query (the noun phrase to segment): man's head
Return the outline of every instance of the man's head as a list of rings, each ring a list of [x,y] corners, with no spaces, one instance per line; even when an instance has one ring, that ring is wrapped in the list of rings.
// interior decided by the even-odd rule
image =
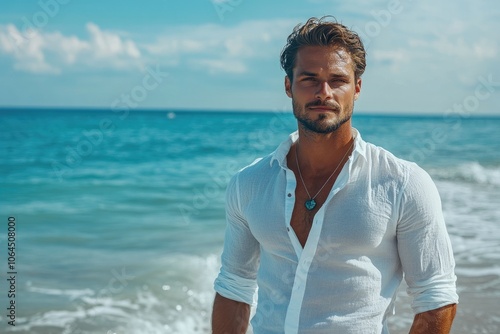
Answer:
[[[281,65],[290,80],[293,81],[293,70],[295,63],[298,50],[303,47],[308,46],[323,46],[327,47],[332,46],[339,47],[345,50],[351,57],[354,67],[355,78],[359,79],[365,71],[366,63],[366,53],[362,42],[358,34],[341,24],[334,21],[327,21],[328,15],[320,19],[314,17],[309,19],[305,24],[295,26],[293,32],[288,36],[287,43],[282,51],[280,59]]]
[[[322,19],[311,18],[304,25],[295,27],[281,55],[281,64],[287,74],[285,78],[285,87],[287,95],[292,99],[294,114],[304,130],[325,134],[336,131],[339,127],[351,119],[354,103],[361,91],[361,77],[366,65],[363,45],[357,34],[351,31],[339,23],[326,21]]]

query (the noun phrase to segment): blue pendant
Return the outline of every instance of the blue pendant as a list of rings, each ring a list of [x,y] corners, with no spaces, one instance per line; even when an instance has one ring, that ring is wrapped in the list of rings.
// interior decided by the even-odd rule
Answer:
[[[309,210],[313,210],[315,208],[316,204],[315,200],[314,199],[310,199],[305,202],[305,207]]]

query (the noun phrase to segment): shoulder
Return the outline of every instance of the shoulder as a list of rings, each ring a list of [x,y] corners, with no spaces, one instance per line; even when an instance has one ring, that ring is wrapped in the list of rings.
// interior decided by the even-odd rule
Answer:
[[[278,162],[276,161],[273,162],[273,154],[269,154],[269,155],[255,159],[252,163],[242,168],[235,173],[231,179],[229,183],[229,188],[239,188],[241,184],[244,187],[260,182],[271,174],[271,171],[276,169]]]
[[[377,175],[380,181],[384,180],[387,182],[391,182],[396,184],[400,191],[407,191],[412,192],[426,190],[436,191],[436,187],[430,175],[421,167],[415,163],[398,157],[389,151],[383,148],[370,143],[366,143],[365,153],[369,169],[373,175]]]
[[[276,174],[280,169],[279,163],[274,158],[272,153],[268,155],[257,159],[255,161],[239,170],[235,175],[234,178],[237,178],[239,184],[243,185],[246,187],[253,185],[259,184],[268,180],[271,176]]]
[[[239,192],[239,189],[245,189],[244,193],[247,198],[254,193],[258,193],[264,191],[270,187],[282,173],[283,169],[281,165],[286,164],[286,157],[291,145],[298,135],[294,132],[276,148],[276,150],[261,158],[256,159],[255,161],[241,169],[233,176],[229,184],[228,188],[231,192],[231,188]]]
[[[428,211],[439,212],[441,209],[441,200],[436,185],[427,171],[414,162],[397,157],[386,149],[376,146],[372,144],[368,144],[369,148],[367,148],[372,161],[371,168],[378,171],[381,178],[391,182],[396,185],[398,194],[397,196],[401,209],[415,213]]]
[[[366,142],[365,150],[366,159],[369,164],[371,169],[383,174],[396,178],[400,178],[404,181],[416,170],[423,171],[418,165],[413,162],[397,157],[393,153],[382,147]]]
[[[397,157],[387,150],[373,144],[367,143],[366,150],[367,159],[372,180],[377,180],[379,184],[390,185],[394,191],[394,198],[399,217],[399,228],[401,232],[407,228],[411,230],[423,224],[430,224],[436,221],[442,220],[441,209],[441,201],[437,187],[429,174],[421,167],[413,162]]]

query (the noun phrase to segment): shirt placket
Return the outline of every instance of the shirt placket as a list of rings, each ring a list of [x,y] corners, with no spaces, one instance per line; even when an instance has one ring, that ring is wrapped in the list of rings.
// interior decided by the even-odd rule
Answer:
[[[285,167],[286,181],[286,187],[285,210],[285,219],[287,231],[291,243],[295,251],[297,258],[300,259],[302,252],[302,247],[291,225],[291,219],[295,203],[295,197],[296,179],[294,173],[289,169]]]
[[[347,183],[349,172],[343,170],[339,175],[325,202],[315,215],[312,224],[305,246],[302,247],[291,225],[291,217],[295,203],[295,193],[296,181],[294,173],[290,170],[286,170],[287,180],[285,214],[288,234],[296,252],[298,260],[297,268],[295,274],[290,300],[285,319],[285,326],[284,330],[285,334],[296,334],[299,330],[299,326],[300,314],[305,292],[307,278],[311,268],[320,238],[325,215],[325,208],[333,198]],[[350,168],[351,159],[350,158],[345,167],[349,170]]]

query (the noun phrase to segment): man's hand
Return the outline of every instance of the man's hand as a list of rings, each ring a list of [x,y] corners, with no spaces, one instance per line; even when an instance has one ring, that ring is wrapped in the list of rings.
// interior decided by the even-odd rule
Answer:
[[[451,329],[452,323],[456,313],[456,304],[452,304],[437,309],[417,314],[414,319],[413,324],[410,330],[410,334],[448,334]]]
[[[212,317],[212,334],[245,334],[248,328],[250,312],[250,305],[225,298],[217,293],[214,301]]]

